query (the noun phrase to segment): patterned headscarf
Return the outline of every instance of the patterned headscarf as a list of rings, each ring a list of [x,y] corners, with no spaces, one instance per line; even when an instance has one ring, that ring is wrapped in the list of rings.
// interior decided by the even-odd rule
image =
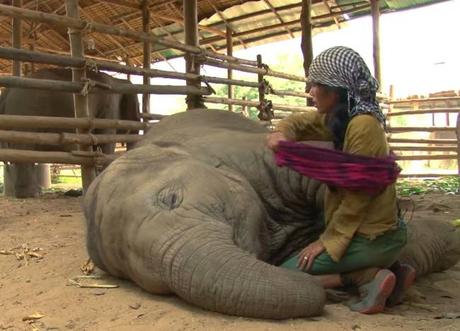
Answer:
[[[372,114],[385,126],[385,118],[376,99],[376,92],[378,88],[378,83],[372,76],[367,66],[361,56],[356,52],[349,48],[341,46],[336,46],[328,49],[319,54],[313,61],[309,69],[309,74],[308,79],[310,83],[317,83],[328,86],[345,88],[348,92],[348,99],[353,98],[355,102],[354,108],[348,110],[351,118],[359,114]]]

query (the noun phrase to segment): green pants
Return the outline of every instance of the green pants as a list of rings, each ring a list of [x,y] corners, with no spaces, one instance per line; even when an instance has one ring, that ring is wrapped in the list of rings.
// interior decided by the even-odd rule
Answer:
[[[406,243],[406,237],[407,233],[405,224],[401,221],[398,229],[389,231],[373,240],[366,239],[365,237],[359,235],[355,235],[341,260],[338,262],[333,261],[327,252],[323,252],[315,259],[311,268],[308,273],[313,275],[334,274],[340,274],[362,269],[374,267],[386,268],[392,265],[397,259],[401,250]],[[297,270],[298,253],[281,264],[281,267],[289,269]]]

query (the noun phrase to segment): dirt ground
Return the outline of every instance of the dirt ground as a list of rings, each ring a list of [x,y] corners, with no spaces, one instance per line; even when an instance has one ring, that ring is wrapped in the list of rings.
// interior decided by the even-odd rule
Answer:
[[[173,296],[165,297],[150,295],[128,282],[110,278],[99,271],[95,273],[103,275],[103,279],[83,281],[102,284],[117,284],[118,288],[80,288],[69,283],[69,279],[82,275],[80,268],[87,258],[84,243],[84,226],[80,198],[70,198],[56,193],[46,195],[39,199],[16,200],[0,197],[0,330],[217,330],[221,331],[228,330],[350,330],[357,331],[372,330],[460,330],[460,264],[445,272],[419,279],[405,304],[378,315],[367,316],[351,312],[342,304],[328,304],[323,315],[319,317],[280,321],[271,321],[234,317],[206,311],[190,305]],[[423,217],[451,220],[460,218],[460,196],[436,194],[414,197],[416,205],[414,220]],[[22,320],[35,316],[42,318],[29,321]],[[12,251],[19,255],[8,255]],[[25,252],[27,259],[22,258]]]

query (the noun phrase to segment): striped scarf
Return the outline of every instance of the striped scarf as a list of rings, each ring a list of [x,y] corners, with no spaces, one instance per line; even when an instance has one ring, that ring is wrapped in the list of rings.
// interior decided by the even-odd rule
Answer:
[[[338,187],[353,191],[359,191],[368,193],[373,195],[381,192],[389,185],[395,182],[401,170],[395,161],[394,154],[383,158],[376,158],[351,154],[340,151],[316,147],[306,144],[287,141],[281,141],[275,154],[275,158],[277,166],[286,166],[302,175],[312,178],[334,187]]]

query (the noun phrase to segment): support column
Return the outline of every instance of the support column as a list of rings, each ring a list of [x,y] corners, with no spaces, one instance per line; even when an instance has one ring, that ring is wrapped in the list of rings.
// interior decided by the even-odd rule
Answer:
[[[142,17],[143,31],[149,33],[150,33],[150,12],[148,7],[149,3],[149,0],[144,0],[142,3]],[[150,70],[151,60],[151,41],[145,41],[143,49],[143,67]],[[142,113],[150,113],[150,93],[143,93],[142,104]],[[150,77],[144,73],[143,78],[143,85],[150,85]]]
[[[313,60],[312,37],[311,11],[311,0],[302,0],[302,6],[300,18],[302,34],[301,39],[301,47],[304,60],[303,64],[305,75],[305,77],[308,77],[308,71],[311,64]],[[306,103],[307,106],[312,106],[312,100],[307,98]],[[306,83],[305,92],[308,93],[309,91],[309,87]]]
[[[69,28],[68,30],[71,52],[71,56],[74,57],[83,58],[84,56],[82,37],[82,34],[80,30]],[[75,117],[93,117],[94,114],[89,114],[88,99],[88,95],[74,94],[74,103]],[[86,193],[89,186],[96,176],[95,167],[82,165],[81,167],[83,192]],[[68,17],[79,19],[78,6],[78,0],[66,0],[66,13]],[[80,82],[81,80],[86,78],[86,74],[85,69],[79,68],[72,68],[72,78],[74,82]],[[81,151],[92,152],[92,146],[87,146],[79,145],[78,148]],[[85,134],[90,131],[86,129],[78,129],[77,133]]]
[[[226,31],[226,35],[227,55],[229,56],[233,56],[233,44],[232,31],[227,25]],[[233,98],[233,85],[229,84],[228,87],[228,98],[231,99]],[[228,79],[233,79],[233,72],[231,68],[228,68],[228,74],[227,72]],[[233,107],[232,105],[228,105],[228,109],[229,111],[233,111]]]
[[[131,61],[128,55],[126,55],[125,58],[125,62],[127,66],[131,66]],[[131,81],[131,74],[129,73],[127,73],[127,80],[130,81]]]
[[[21,48],[22,30],[22,20],[19,18],[13,18],[12,21],[12,47],[20,49]],[[14,59],[13,63],[13,67],[12,72],[13,76],[20,76],[22,75],[21,70],[21,62]],[[13,0],[12,4],[16,7],[22,7],[23,0]]]
[[[198,33],[198,23],[197,0],[183,0],[185,33],[185,43],[188,45],[199,46]],[[200,75],[200,64],[196,62],[196,57],[195,57],[189,53],[185,54],[186,68],[186,72],[198,75]],[[199,108],[204,107],[201,96],[193,95],[188,95],[186,99],[187,109]],[[190,79],[186,80],[186,86],[193,86],[199,88],[201,84],[199,79]]]
[[[460,194],[460,112],[458,112],[457,117],[456,127],[457,143],[457,162],[458,174],[458,178],[459,184],[457,193]]]
[[[373,31],[373,49],[374,71],[374,75],[380,86],[379,90],[381,90],[382,82],[381,72],[380,49],[380,15],[379,0],[371,0],[372,27]]]

